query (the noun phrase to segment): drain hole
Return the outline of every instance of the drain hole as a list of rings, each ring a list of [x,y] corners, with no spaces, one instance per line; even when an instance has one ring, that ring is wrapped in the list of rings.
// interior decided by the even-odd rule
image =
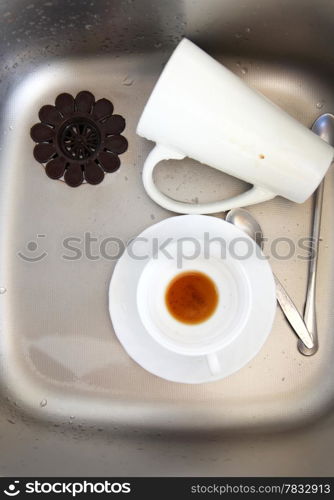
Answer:
[[[125,127],[125,119],[119,115],[113,115],[113,105],[106,97],[95,101],[93,94],[88,91],[80,91],[75,98],[67,93],[59,94],[55,101],[55,105],[45,105],[38,111],[41,122],[36,124],[31,128],[30,135],[37,144],[34,149],[34,156],[37,161],[45,165],[46,174],[51,178],[64,180],[70,187],[76,187],[85,182],[92,184],[99,184],[107,173],[115,172],[120,166],[119,155],[127,151],[128,143],[125,137],[121,134]]]
[[[58,135],[58,142],[62,151],[67,158],[74,160],[86,160],[92,157],[100,147],[101,143],[101,135],[97,126],[90,120],[79,117],[75,119],[69,119],[61,128]]]

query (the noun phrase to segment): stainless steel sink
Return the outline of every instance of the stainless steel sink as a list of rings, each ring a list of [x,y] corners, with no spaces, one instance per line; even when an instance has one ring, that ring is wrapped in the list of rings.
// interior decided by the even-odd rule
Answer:
[[[307,126],[321,113],[334,110],[334,60],[330,48],[334,41],[334,0],[284,0],[213,0],[153,1],[56,0],[46,1],[0,0],[1,185],[0,296],[1,315],[0,358],[1,407],[0,416],[0,475],[333,475],[334,423],[333,261],[334,235],[330,217],[334,208],[334,173],[330,170],[326,180],[318,288],[318,306],[320,349],[315,357],[301,357],[296,348],[296,339],[279,311],[269,339],[257,357],[241,371],[219,382],[194,386],[170,383],[147,373],[127,356],[114,334],[107,307],[108,286],[116,260],[109,255],[96,257],[100,243],[111,236],[127,241],[149,225],[172,215],[154,204],[145,194],[141,181],[142,162],[152,145],[135,135],[136,125],[145,103],[162,68],[178,41],[185,35]],[[38,121],[38,111],[43,104],[52,104],[60,92],[76,93],[88,89],[98,98],[105,97],[112,101],[116,112],[126,117],[129,149],[122,157],[122,167],[97,186],[84,185],[76,189],[48,178],[32,156],[31,126]],[[290,238],[296,244],[310,233],[311,201],[299,206],[280,198],[251,208],[268,236],[267,249],[274,269],[301,310],[305,296],[307,262],[296,255],[288,259],[276,258],[272,251],[275,238]],[[242,182],[187,160],[160,165],[157,180],[168,194],[189,201],[214,200],[243,190]],[[73,252],[63,247],[65,238],[74,237],[82,257],[73,261]],[[87,252],[87,238],[97,238],[91,244],[92,255]],[[197,103],[199,124],[201,120],[201,103]]]

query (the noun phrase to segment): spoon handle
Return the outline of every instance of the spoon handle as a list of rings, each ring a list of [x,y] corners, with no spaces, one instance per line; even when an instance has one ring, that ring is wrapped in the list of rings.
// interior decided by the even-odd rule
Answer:
[[[314,345],[312,349],[308,349],[302,344],[298,342],[298,348],[301,353],[309,356],[315,354],[319,348],[316,315],[316,278],[318,258],[320,232],[324,185],[324,181],[322,181],[317,190],[315,195],[314,208],[312,233],[313,253],[309,268],[306,301],[304,315],[304,320],[312,337]]]
[[[302,345],[309,349],[313,349],[314,345],[312,337],[306,326],[304,321],[292,300],[278,278],[274,275],[275,282],[276,286],[276,297],[279,304],[286,318],[299,338]]]

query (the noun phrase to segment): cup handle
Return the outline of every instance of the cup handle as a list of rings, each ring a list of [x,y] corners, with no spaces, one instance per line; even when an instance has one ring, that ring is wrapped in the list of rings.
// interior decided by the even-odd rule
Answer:
[[[153,173],[154,169],[159,162],[163,160],[176,159],[180,160],[185,158],[185,154],[161,145],[156,145],[149,154],[144,164],[143,171],[143,181],[144,187],[147,193],[154,201],[165,209],[179,213],[188,214],[202,214],[215,213],[262,202],[273,198],[277,195],[270,191],[260,187],[254,186],[246,192],[231,198],[216,202],[197,204],[184,203],[173,199],[162,193],[156,186],[153,180]]]
[[[221,371],[221,367],[216,353],[211,353],[206,356],[210,371],[211,371],[212,375],[216,375],[220,373]]]

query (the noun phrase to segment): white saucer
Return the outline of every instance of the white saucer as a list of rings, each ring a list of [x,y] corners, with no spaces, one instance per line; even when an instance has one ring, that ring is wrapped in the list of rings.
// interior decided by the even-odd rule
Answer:
[[[169,218],[150,227],[141,233],[130,247],[130,252],[126,250],[116,265],[110,284],[109,295],[109,310],[116,335],[130,357],[145,369],[155,375],[171,381],[192,384],[208,382],[224,378],[246,365],[259,351],[265,342],[271,330],[276,309],[275,285],[271,269],[267,260],[261,258],[254,242],[236,227],[220,219],[203,215],[183,215]],[[169,238],[176,240],[183,238],[192,238],[203,239],[203,233],[209,233],[210,238],[224,238],[227,245],[237,238],[247,239],[248,247],[254,250],[248,258],[236,261],[242,268],[248,279],[252,295],[252,307],[244,328],[238,337],[217,353],[222,370],[218,375],[212,375],[205,356],[188,356],[172,352],[159,345],[146,331],[139,317],[136,296],[138,282],[142,271],[154,252],[154,241],[162,242]],[[133,258],[134,253],[137,258]]]

